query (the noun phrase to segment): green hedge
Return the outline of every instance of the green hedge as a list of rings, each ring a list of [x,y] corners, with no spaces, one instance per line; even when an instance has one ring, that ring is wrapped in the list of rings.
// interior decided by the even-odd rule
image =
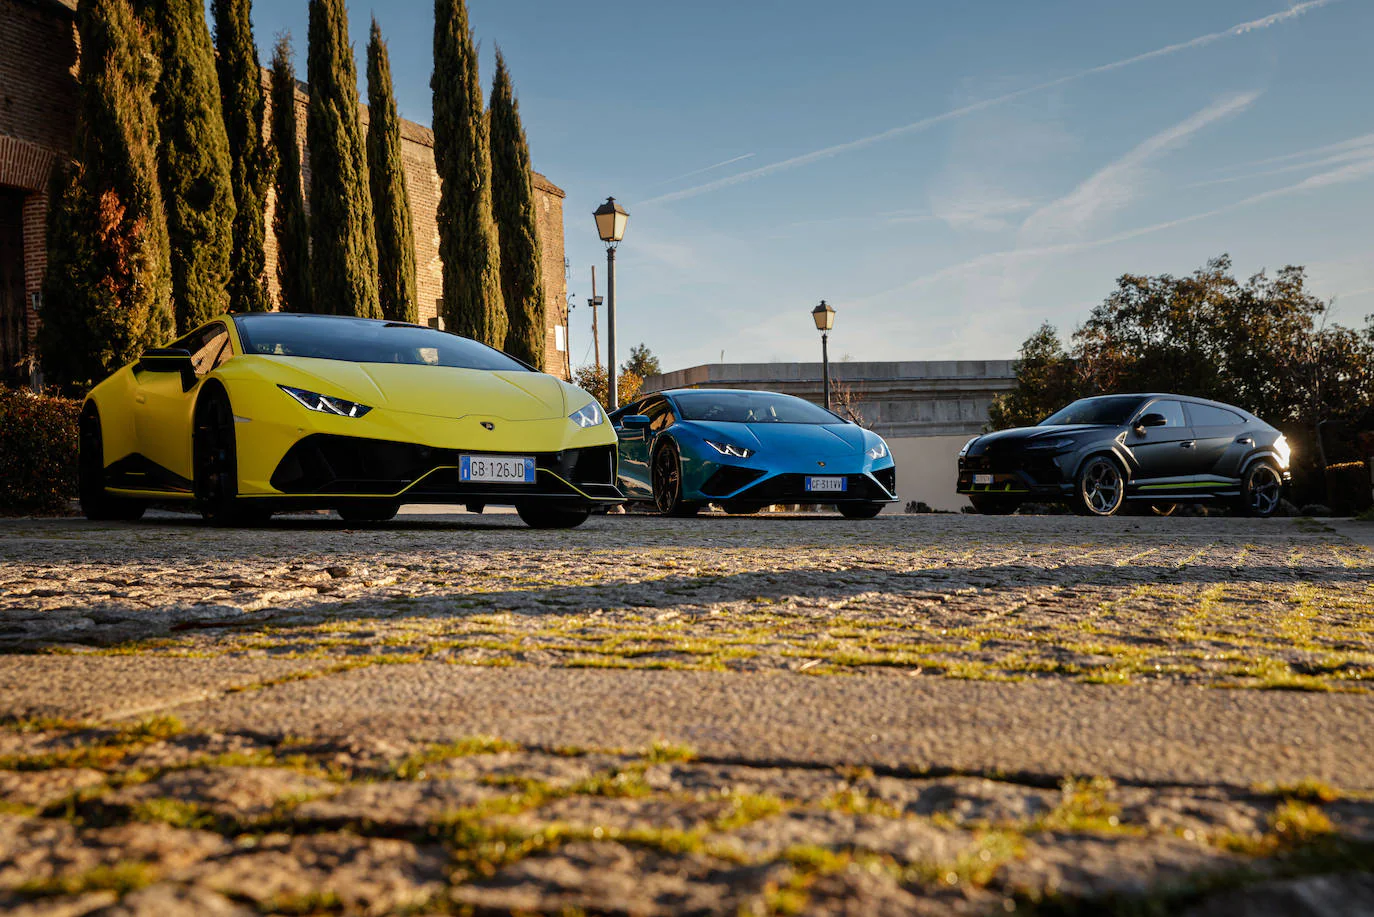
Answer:
[[[65,510],[70,499],[76,497],[79,401],[0,387],[0,513],[55,512]]]

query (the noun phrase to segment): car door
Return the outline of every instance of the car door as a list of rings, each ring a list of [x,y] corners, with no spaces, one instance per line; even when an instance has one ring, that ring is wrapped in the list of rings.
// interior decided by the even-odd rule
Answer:
[[[229,333],[223,323],[215,322],[201,328],[172,343],[168,347],[190,351],[195,372],[190,388],[178,373],[135,370],[134,415],[138,451],[158,469],[149,471],[162,479],[151,483],[155,489],[189,490],[194,477],[191,442],[195,399],[201,379],[233,353]]]
[[[1232,484],[1239,480],[1242,461],[1254,447],[1253,435],[1248,433],[1245,418],[1240,414],[1217,406],[1185,402],[1185,407],[1196,443],[1197,474],[1202,484],[1211,479],[1215,484]]]
[[[1173,399],[1154,399],[1138,412],[1134,422],[1149,414],[1161,414],[1165,420],[1165,425],[1148,427],[1133,426],[1127,433],[1126,444],[1137,459],[1138,465],[1135,476],[1135,483],[1146,487],[1185,483],[1181,480],[1195,474],[1195,442],[1181,402]]]
[[[630,496],[651,496],[651,488],[648,464],[648,450],[650,431],[645,427],[627,427],[622,424],[623,417],[646,413],[655,402],[661,403],[662,399],[648,398],[626,407],[616,414],[613,423],[618,437],[619,479],[622,489]]]

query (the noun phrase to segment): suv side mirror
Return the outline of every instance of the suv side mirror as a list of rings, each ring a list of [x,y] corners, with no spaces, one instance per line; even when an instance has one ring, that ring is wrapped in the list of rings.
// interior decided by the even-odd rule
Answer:
[[[194,386],[196,376],[190,351],[179,348],[152,348],[143,353],[136,368],[141,372],[178,373],[182,376],[183,389],[188,390]]]
[[[627,415],[619,419],[622,428],[631,429],[641,429],[646,428],[650,425],[651,420],[648,416],[640,414],[634,415]]]
[[[1167,425],[1167,419],[1162,413],[1148,413],[1139,418],[1136,424],[1136,429],[1142,429],[1152,427],[1161,427]]]

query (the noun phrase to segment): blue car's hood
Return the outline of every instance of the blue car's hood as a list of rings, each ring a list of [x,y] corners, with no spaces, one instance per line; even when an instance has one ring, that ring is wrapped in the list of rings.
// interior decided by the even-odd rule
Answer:
[[[852,455],[865,449],[864,430],[856,425],[839,422],[825,425],[778,423],[738,423],[690,421],[691,427],[704,437],[720,442],[734,443],[763,452],[781,453],[804,452],[809,455],[824,456]]]

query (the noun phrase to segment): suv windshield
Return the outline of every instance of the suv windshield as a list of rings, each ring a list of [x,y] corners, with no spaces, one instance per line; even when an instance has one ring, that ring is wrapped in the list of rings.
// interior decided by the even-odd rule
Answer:
[[[331,316],[258,314],[234,316],[245,354],[304,357],[352,362],[425,365],[482,370],[530,371],[525,365],[485,345],[453,334],[409,324]]]
[[[1042,421],[1039,426],[1074,425],[1078,424],[1091,425],[1120,426],[1124,425],[1145,400],[1138,396],[1104,396],[1084,399],[1074,402]]]
[[[673,399],[679,406],[683,420],[721,422],[752,423],[835,424],[845,422],[824,409],[796,397],[780,394],[760,392],[686,392],[672,395]]]

